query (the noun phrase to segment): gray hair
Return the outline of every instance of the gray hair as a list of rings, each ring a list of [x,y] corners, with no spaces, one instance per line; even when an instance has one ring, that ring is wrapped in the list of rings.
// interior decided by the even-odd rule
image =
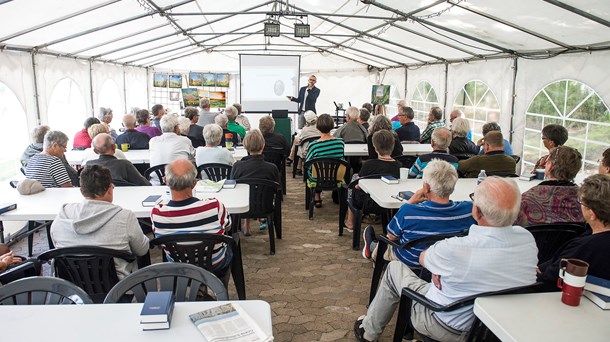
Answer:
[[[98,154],[105,154],[109,152],[114,150],[114,144],[115,142],[111,135],[107,133],[100,133],[93,138],[92,144],[94,151]]]
[[[173,115],[165,115],[161,118],[160,122],[160,126],[163,133],[167,133],[174,132],[175,127],[179,125],[178,118]]]
[[[203,131],[203,136],[206,143],[210,145],[215,146],[219,145],[221,141],[223,133],[223,130],[219,125],[215,124],[208,124],[204,126]]]
[[[438,127],[433,130],[432,136],[431,138],[434,143],[435,148],[441,149],[445,149],[448,148],[451,143],[452,137],[451,138],[451,133],[448,128],[442,127]]]
[[[226,114],[221,113],[221,114],[216,115],[214,119],[215,123],[221,127],[221,128],[226,129],[228,124],[228,119]]]
[[[32,131],[31,136],[32,140],[36,143],[43,143],[45,134],[50,130],[50,127],[46,125],[40,125],[35,127]]]
[[[67,145],[68,139],[67,135],[60,131],[55,130],[51,130],[46,133],[44,137],[43,147],[45,150],[49,148],[54,144],[63,145],[63,146]]]
[[[488,122],[482,126],[482,134],[485,135],[490,132],[493,131],[501,131],[501,128],[498,123],[494,122]]]
[[[456,136],[461,137],[466,137],[468,133],[470,130],[470,125],[468,120],[463,118],[458,117],[454,119],[451,126],[451,130]]]
[[[105,118],[109,116],[113,116],[112,108],[100,107],[98,115],[98,119],[103,122]]]
[[[191,121],[191,120],[183,116],[178,118],[178,125],[180,130],[180,134],[185,136],[188,135],[190,129]]]
[[[225,112],[224,112],[230,122],[234,122],[238,114],[238,113],[237,109],[233,106],[230,106],[225,109]]]
[[[202,109],[209,108],[210,106],[210,102],[209,98],[202,98],[200,101],[200,106]]]
[[[384,115],[378,115],[376,116],[375,116],[371,125],[369,129],[369,134],[372,134],[380,130],[392,130],[392,124],[390,120]]]
[[[440,159],[432,159],[423,170],[423,182],[430,186],[430,191],[440,197],[445,198],[450,196],[453,192],[458,179],[458,175],[456,170],[452,165],[445,161]]]
[[[175,174],[173,170],[173,163],[171,163],[166,165],[165,170],[166,184],[170,189],[180,191],[192,187],[197,175],[197,171],[194,165],[189,162],[190,166],[185,174],[179,175]]]
[[[495,176],[490,176],[475,188],[474,197],[474,205],[478,207],[480,211],[490,225],[498,227],[511,226],[516,219],[520,210],[521,198],[521,193],[515,181],[509,178],[502,178]]]
[[[354,106],[349,106],[346,111],[346,115],[352,120],[355,120],[359,118],[360,114],[360,112],[358,108]]]

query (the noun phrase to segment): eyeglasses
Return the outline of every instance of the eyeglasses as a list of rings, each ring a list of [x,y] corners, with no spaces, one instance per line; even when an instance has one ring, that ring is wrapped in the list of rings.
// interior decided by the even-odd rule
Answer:
[[[588,205],[584,203],[581,199],[577,199],[576,202],[579,204],[588,208]]]
[[[474,193],[470,193],[472,194],[469,194],[470,199],[474,202],[475,198]]]

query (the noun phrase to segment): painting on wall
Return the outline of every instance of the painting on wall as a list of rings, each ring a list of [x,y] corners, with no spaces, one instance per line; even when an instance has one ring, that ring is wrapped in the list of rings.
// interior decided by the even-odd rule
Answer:
[[[208,90],[203,90],[205,89],[198,88],[198,94],[200,99],[207,98],[209,98],[210,95]]]
[[[385,105],[389,104],[390,96],[390,85],[374,85],[372,86],[371,95],[371,103],[374,104],[381,104]]]
[[[169,88],[182,88],[182,75],[180,74],[171,74],[173,75],[169,75]]]
[[[170,92],[169,93],[169,97],[170,101],[179,101],[179,92],[177,91],[172,91]]]
[[[203,74],[201,73],[193,72],[189,72],[189,86],[192,87],[198,87],[203,85],[202,80],[203,82]]]
[[[221,87],[229,87],[229,74],[216,74],[216,86]]]
[[[215,74],[209,73],[204,73],[203,76],[202,86],[214,86],[216,85],[216,81]]]
[[[154,73],[153,78],[153,86],[156,87],[167,87],[168,85],[168,74],[156,73]]]
[[[226,92],[224,91],[210,91],[209,93],[210,105],[211,108],[225,108],[226,106]]]
[[[198,89],[196,88],[183,88],[182,90],[181,88],[184,105],[185,106],[192,106],[197,107],[199,104],[199,100]]]

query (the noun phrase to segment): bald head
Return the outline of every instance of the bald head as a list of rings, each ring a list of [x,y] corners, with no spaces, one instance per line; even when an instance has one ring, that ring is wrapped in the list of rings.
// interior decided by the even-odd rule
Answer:
[[[473,216],[480,225],[499,227],[511,226],[517,217],[520,209],[521,195],[520,191],[515,181],[509,178],[503,178],[492,176],[487,178],[475,188],[473,214]],[[474,212],[478,209],[478,213]]]
[[[114,155],[115,149],[114,140],[110,134],[104,133],[99,133],[93,138],[92,143],[93,148],[95,153],[102,155]]]
[[[166,166],[165,172],[166,182],[171,191],[186,191],[190,192],[194,186],[196,181],[197,171],[195,167],[189,160],[185,159],[178,159],[171,163]]]
[[[457,108],[450,113],[450,122],[452,122],[457,118],[461,118],[463,116],[463,112]]]
[[[124,127],[129,130],[134,129],[135,129],[136,125],[136,119],[134,115],[130,114],[125,114],[122,119]]]

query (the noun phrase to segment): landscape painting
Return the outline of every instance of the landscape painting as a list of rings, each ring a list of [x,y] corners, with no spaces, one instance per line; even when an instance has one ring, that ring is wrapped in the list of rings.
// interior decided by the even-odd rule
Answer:
[[[203,75],[202,73],[190,72],[189,75],[189,86],[194,87],[198,87],[203,85],[202,80],[203,82]]]
[[[229,74],[216,74],[216,86],[221,87],[229,87]]]
[[[169,88],[182,88],[182,75],[180,74],[172,74],[174,75],[169,75]]]
[[[216,85],[216,81],[215,74],[209,73],[204,73],[203,76],[203,80],[202,82],[203,86],[214,86]]]
[[[209,94],[210,103],[210,107],[213,108],[225,108],[226,106],[226,92],[222,91],[211,91]]]
[[[197,88],[183,88],[182,90],[181,88],[184,105],[185,106],[193,106],[195,107],[199,106],[199,97]]]
[[[168,86],[168,74],[156,73],[154,73],[153,78],[153,86],[156,87],[161,87],[163,88]]]

